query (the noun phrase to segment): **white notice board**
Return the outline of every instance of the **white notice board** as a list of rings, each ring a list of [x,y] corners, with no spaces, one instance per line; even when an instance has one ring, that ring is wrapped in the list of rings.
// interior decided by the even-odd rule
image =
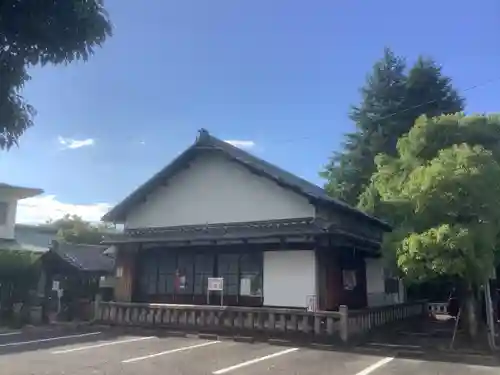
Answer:
[[[208,278],[208,285],[207,287],[208,291],[223,291],[223,278],[219,277],[221,278]]]

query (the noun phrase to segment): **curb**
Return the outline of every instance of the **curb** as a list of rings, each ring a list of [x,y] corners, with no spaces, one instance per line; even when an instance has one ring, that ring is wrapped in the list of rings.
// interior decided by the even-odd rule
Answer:
[[[200,333],[198,334],[198,338],[208,340],[218,340],[219,338],[220,337],[216,334]]]
[[[270,345],[283,346],[294,346],[294,342],[293,342],[289,340],[279,339],[274,338],[270,338],[266,340]]]
[[[250,336],[246,337],[247,336],[234,336],[233,339],[235,342],[248,343],[253,343],[255,342],[255,338]]]

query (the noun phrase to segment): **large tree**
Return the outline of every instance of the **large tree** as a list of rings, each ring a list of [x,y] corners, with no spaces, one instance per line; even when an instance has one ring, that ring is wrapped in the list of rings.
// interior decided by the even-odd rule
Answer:
[[[96,46],[100,46],[111,33],[111,26],[101,0],[21,0],[2,0],[0,4],[0,149],[7,149],[17,144],[20,136],[33,124],[34,108],[25,101],[21,94],[22,88],[30,78],[28,71],[29,67],[37,65],[70,63],[75,60],[86,60],[93,52]]]
[[[58,229],[57,238],[69,243],[82,244],[87,244],[96,245],[100,244],[106,234],[117,232],[104,223],[94,224],[84,220],[80,216],[66,214],[64,217],[49,224],[57,229]]]
[[[370,211],[381,210],[398,225],[395,231],[387,236],[385,246],[396,258],[398,266],[410,279],[425,280],[445,276],[458,280],[463,293],[471,335],[475,336],[477,328],[475,296],[479,286],[485,283],[496,262],[500,235],[500,116],[466,116],[459,114],[433,118],[421,117],[410,132],[398,141],[396,157],[382,154],[376,158],[377,170],[371,180],[370,190],[378,196],[376,200],[365,199],[365,210]]]
[[[327,179],[326,188],[331,195],[355,206],[366,187],[375,168],[374,160],[377,154],[382,153],[395,155],[397,139],[409,131],[418,117],[422,115],[432,116],[460,112],[463,108],[464,102],[452,86],[450,78],[443,75],[441,69],[433,60],[420,57],[407,72],[405,60],[386,48],[383,58],[376,62],[361,91],[362,100],[360,104],[352,107],[349,116],[355,125],[355,132],[346,135],[343,150],[333,154],[321,175]]]

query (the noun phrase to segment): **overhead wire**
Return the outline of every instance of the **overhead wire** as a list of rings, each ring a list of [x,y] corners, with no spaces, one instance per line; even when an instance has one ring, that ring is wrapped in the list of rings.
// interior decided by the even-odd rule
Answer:
[[[394,112],[379,119],[381,121],[409,111],[415,109],[437,102],[437,99],[432,99],[434,100],[427,101],[404,109],[399,111]],[[500,76],[498,76],[487,80],[483,82],[470,86],[460,91],[462,92],[467,92],[490,84],[500,80]],[[277,143],[287,143],[311,139],[315,139],[315,136],[306,136],[297,138],[283,140],[275,139],[270,142]]]

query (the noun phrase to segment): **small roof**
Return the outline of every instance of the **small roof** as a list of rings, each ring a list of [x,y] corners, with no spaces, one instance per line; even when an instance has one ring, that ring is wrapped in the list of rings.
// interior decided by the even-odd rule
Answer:
[[[51,251],[57,255],[67,263],[81,271],[98,272],[111,272],[114,267],[114,258],[105,255],[104,252],[109,246],[75,244],[58,241],[53,241]]]
[[[183,168],[202,151],[210,150],[219,152],[248,168],[253,172],[268,178],[281,185],[305,196],[316,203],[327,205],[334,209],[341,210],[364,219],[387,230],[391,230],[390,226],[385,222],[348,205],[344,202],[330,197],[324,189],[247,152],[230,144],[210,135],[207,130],[201,129],[195,143],[187,149],[164,168],[145,183],[134,191],[121,202],[109,211],[102,219],[103,221],[120,222],[124,221],[128,212],[145,197],[151,193],[166,180],[170,178]]]
[[[11,191],[15,192],[17,199],[23,199],[39,195],[43,193],[43,189],[35,188],[24,187],[11,185],[6,183],[1,183],[0,181],[0,189],[10,190]]]

